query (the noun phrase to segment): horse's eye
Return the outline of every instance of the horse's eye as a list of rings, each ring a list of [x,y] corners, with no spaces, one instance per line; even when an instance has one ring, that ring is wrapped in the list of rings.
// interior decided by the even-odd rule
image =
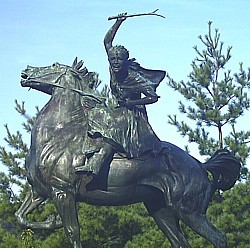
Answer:
[[[52,64],[52,67],[55,67],[59,64],[56,62]]]

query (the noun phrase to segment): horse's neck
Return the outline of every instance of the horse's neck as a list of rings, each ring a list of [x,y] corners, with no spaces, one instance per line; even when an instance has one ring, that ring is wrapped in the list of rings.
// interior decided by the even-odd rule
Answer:
[[[59,125],[63,126],[68,123],[76,124],[84,122],[85,115],[85,111],[81,103],[81,96],[77,93],[72,90],[75,86],[74,81],[72,81],[72,86],[68,85],[64,81],[60,80],[59,84],[67,89],[61,88],[54,88],[51,99],[41,111],[41,118],[48,119],[50,123],[54,126],[58,126]]]

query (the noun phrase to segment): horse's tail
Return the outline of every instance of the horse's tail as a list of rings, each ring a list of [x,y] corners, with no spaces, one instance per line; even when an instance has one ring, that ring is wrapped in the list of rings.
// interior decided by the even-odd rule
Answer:
[[[203,164],[207,171],[211,173],[213,177],[212,182],[212,196],[217,189],[224,191],[229,189],[232,188],[240,176],[240,169],[241,165],[238,159],[231,154],[231,152],[226,149],[219,149],[208,161]]]

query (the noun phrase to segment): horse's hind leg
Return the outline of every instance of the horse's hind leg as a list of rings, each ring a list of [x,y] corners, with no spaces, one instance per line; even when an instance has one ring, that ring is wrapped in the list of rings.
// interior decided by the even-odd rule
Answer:
[[[227,246],[226,235],[222,232],[219,230],[207,220],[206,216],[201,214],[185,214],[187,213],[183,214],[181,219],[185,222],[184,223],[197,233],[209,241],[217,248],[226,248]]]
[[[164,234],[169,240],[173,248],[186,248],[190,247],[189,243],[188,242],[185,238],[179,225],[179,219],[176,218],[173,213],[171,209],[166,207],[165,203],[153,202],[148,202],[144,204],[152,217],[153,217],[156,222],[158,226]]]
[[[63,226],[66,234],[69,239],[69,240],[74,248],[80,248],[82,247],[80,241],[80,230],[78,220],[77,210],[76,205],[75,198],[74,194],[70,192],[66,192],[62,190],[57,189],[53,189],[52,199],[57,209],[62,220]]]
[[[58,228],[62,226],[60,220],[51,219],[51,218],[46,221],[42,222],[36,222],[28,220],[27,215],[30,213],[40,205],[46,199],[43,197],[38,195],[35,191],[31,190],[26,194],[26,195],[20,207],[16,212],[15,215],[17,219],[18,222],[22,225],[28,228],[39,229],[51,229]]]

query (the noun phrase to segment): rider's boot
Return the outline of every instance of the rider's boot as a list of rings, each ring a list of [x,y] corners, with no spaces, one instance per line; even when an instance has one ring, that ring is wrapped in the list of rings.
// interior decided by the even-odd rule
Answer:
[[[96,153],[94,153],[94,154],[88,161],[86,165],[77,167],[76,166],[75,173],[79,174],[96,175],[99,173],[100,169],[104,167],[104,166],[108,166],[110,163],[114,154],[113,148],[110,145],[106,144],[100,149],[100,151]]]

